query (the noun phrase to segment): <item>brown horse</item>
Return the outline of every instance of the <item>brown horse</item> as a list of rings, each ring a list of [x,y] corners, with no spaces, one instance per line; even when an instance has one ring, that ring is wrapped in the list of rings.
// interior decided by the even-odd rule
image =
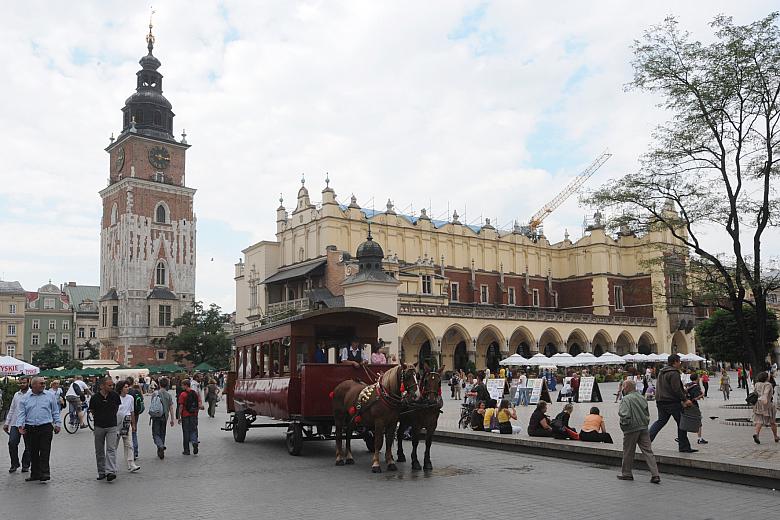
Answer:
[[[411,402],[408,409],[401,413],[397,436],[397,462],[405,462],[406,458],[403,451],[403,435],[407,427],[411,426],[412,452],[412,470],[418,470],[422,469],[429,470],[433,469],[430,457],[430,450],[434,433],[437,427],[438,420],[443,403],[441,395],[443,366],[439,371],[431,371],[424,375],[420,382],[422,398],[418,401]],[[425,449],[423,466],[421,468],[417,455],[420,431],[425,428]]]
[[[372,429],[374,435],[372,465],[372,472],[381,473],[380,456],[384,437],[387,444],[385,457],[388,471],[397,471],[392,455],[393,438],[399,417],[399,413],[409,399],[419,399],[420,395],[416,372],[412,365],[397,365],[381,375],[378,382],[370,385],[354,380],[343,381],[333,390],[333,408],[335,424],[336,446],[336,465],[354,464],[351,448],[352,432],[361,426]],[[346,439],[346,451],[342,450],[342,436]]]

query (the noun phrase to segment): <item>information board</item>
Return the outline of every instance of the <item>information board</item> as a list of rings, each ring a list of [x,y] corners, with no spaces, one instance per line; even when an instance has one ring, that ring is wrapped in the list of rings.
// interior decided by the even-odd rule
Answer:
[[[535,379],[529,379],[526,387],[532,388],[531,396],[528,404],[538,404],[541,397],[543,388],[546,388],[546,381],[542,378]]]
[[[580,402],[591,402],[595,380],[595,378],[591,376],[592,377],[581,377],[580,382],[578,400]]]
[[[505,384],[505,379],[501,378],[496,378],[494,379],[489,379],[485,381],[487,390],[491,398],[496,400],[498,405],[503,397]]]

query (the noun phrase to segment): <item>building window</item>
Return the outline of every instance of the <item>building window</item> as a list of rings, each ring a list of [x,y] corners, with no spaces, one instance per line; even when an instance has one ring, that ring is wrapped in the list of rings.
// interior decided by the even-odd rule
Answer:
[[[103,306],[102,309],[102,327],[106,327],[107,325],[107,306]]]
[[[487,285],[480,285],[480,302],[484,304],[489,303],[489,290]]]
[[[49,320],[48,325],[48,329],[51,330],[56,330],[56,320]]]
[[[55,307],[55,300],[52,298],[45,298],[44,301],[44,309],[54,309]]]
[[[119,319],[118,310],[118,306],[112,306],[112,318],[111,322],[113,328],[118,326],[118,317]]]
[[[65,330],[70,330],[70,322],[66,320],[63,320],[62,323],[62,329]]]
[[[460,301],[459,300],[459,283],[453,281],[450,285],[450,297],[451,301],[456,302]]]
[[[157,350],[156,353],[156,358],[158,361],[162,361],[166,360],[167,351],[165,350]]]
[[[85,338],[85,332],[86,332],[84,327],[79,327],[78,330],[78,338]]]
[[[171,305],[159,305],[159,311],[158,322],[159,326],[171,326]]]
[[[77,354],[78,359],[82,360],[86,358],[86,349],[82,346],[81,345],[78,349]]]
[[[508,304],[511,305],[516,305],[515,291],[515,287],[509,287],[508,290]]]
[[[15,345],[13,344],[7,344],[6,348],[6,352],[7,356],[14,357],[15,355]]]
[[[62,334],[61,339],[61,344],[64,346],[68,346],[70,343],[70,335],[68,334]]]
[[[17,311],[17,307],[16,304],[12,304],[14,303],[10,304],[9,305],[9,314],[14,315],[15,315]]]
[[[94,327],[90,327],[89,334],[89,338],[96,338],[96,328]]]
[[[778,301],[777,294],[775,293],[767,293],[767,302],[769,303],[776,304]]]
[[[40,335],[36,333],[33,333],[31,336],[31,344],[34,346],[36,346],[40,344]]]
[[[166,270],[164,262],[160,261],[157,265],[156,270],[156,285],[166,285]]]
[[[430,275],[422,275],[422,294],[428,294],[428,295],[432,294],[432,276]]]
[[[52,345],[56,344],[56,334],[52,333],[49,333],[47,339],[47,343]]]
[[[253,281],[250,286],[250,309],[257,307],[257,305],[258,285]]]
[[[161,203],[157,206],[155,213],[155,222],[164,224],[168,222],[167,217],[167,213],[165,205]]]
[[[151,305],[147,305],[147,326],[151,326]]]
[[[623,294],[623,290],[622,286],[614,286],[614,302],[616,311],[623,311],[624,309]]]
[[[115,225],[117,220],[117,205],[115,202],[112,206],[110,219],[110,223],[111,225]]]
[[[39,330],[40,328],[40,321],[39,319],[36,319],[32,320],[32,329],[35,330]]]
[[[532,303],[533,307],[538,307],[540,306],[540,302],[539,291],[538,289],[533,289],[532,292]]]
[[[16,325],[14,324],[9,324],[7,327],[7,335],[10,336],[16,336]]]

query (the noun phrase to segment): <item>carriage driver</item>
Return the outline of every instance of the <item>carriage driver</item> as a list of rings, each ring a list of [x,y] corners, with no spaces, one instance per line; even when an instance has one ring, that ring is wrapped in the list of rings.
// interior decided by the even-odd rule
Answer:
[[[350,346],[342,348],[340,355],[340,359],[342,363],[348,362],[352,362],[354,364],[361,364],[364,362],[362,349],[359,343],[359,339],[357,337],[353,337]]]

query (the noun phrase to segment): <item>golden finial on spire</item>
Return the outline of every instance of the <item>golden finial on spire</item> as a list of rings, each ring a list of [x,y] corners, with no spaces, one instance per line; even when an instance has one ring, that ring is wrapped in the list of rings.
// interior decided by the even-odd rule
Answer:
[[[155,40],[155,38],[152,32],[153,26],[153,21],[152,19],[155,12],[152,6],[151,11],[149,25],[149,32],[147,36],[146,35],[147,47],[150,55],[152,53],[153,47]]]

